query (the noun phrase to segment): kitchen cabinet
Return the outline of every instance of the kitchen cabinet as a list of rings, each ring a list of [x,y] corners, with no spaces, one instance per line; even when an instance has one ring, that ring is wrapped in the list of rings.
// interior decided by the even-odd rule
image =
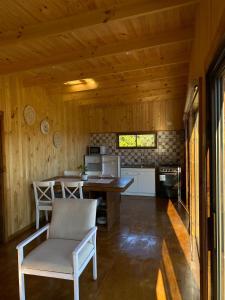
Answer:
[[[134,183],[122,194],[127,195],[136,195],[151,196],[155,196],[155,189],[156,191],[155,184],[155,168],[121,168],[121,176],[131,177],[134,178]]]

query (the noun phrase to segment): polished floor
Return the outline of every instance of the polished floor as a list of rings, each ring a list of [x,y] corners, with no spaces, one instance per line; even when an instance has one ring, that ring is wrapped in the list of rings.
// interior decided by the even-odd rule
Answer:
[[[99,300],[152,300],[156,299],[193,300],[199,299],[199,279],[198,268],[191,254],[189,242],[187,217],[183,209],[169,201],[146,197],[122,197],[120,223],[110,233],[98,232],[98,280],[94,282],[91,275],[91,264],[80,277],[80,300],[94,299]],[[0,246],[0,299],[5,300],[18,299],[17,263],[16,244],[32,232],[31,231],[4,246]],[[54,299],[73,299],[73,282],[32,276],[26,276],[26,285],[27,300]]]

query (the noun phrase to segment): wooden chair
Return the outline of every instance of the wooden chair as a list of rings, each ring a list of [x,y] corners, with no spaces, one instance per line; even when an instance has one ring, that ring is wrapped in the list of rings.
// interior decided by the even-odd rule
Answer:
[[[71,198],[78,199],[77,194],[79,191],[79,198],[82,199],[83,199],[83,191],[82,189],[83,185],[83,181],[65,182],[61,181],[62,195],[63,198]]]
[[[79,277],[91,259],[93,260],[93,279],[97,280],[97,264],[96,239],[97,227],[95,227],[96,215],[96,209],[97,201],[92,199],[63,199],[55,199],[53,203],[52,221],[50,225],[48,224],[22,242],[17,246],[18,254],[19,289],[20,300],[25,300],[25,281],[24,274],[34,275],[47,277],[64,279],[69,280],[73,280],[74,284],[74,300],[79,300]],[[29,253],[24,258],[24,247],[45,232],[47,232],[47,239]],[[43,295],[43,299],[48,297]]]
[[[44,211],[45,213],[46,221],[48,221],[48,211],[51,211],[52,209],[52,203],[55,197],[54,192],[54,188],[55,182],[53,181],[40,182],[36,181],[37,182],[33,182],[34,195],[35,199],[36,209],[36,229],[39,229],[39,223],[40,215],[40,211]]]

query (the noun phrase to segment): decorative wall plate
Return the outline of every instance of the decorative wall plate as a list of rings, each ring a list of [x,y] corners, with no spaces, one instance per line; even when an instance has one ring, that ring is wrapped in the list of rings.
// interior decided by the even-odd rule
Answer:
[[[49,123],[47,119],[45,119],[41,121],[40,128],[42,133],[44,134],[48,134],[49,132]]]
[[[55,132],[53,136],[53,143],[56,148],[57,148],[61,147],[62,143],[62,134],[59,132]]]
[[[28,105],[26,106],[25,106],[23,114],[24,115],[24,119],[27,124],[31,126],[32,125],[35,123],[36,117],[36,113],[33,107],[29,105]]]

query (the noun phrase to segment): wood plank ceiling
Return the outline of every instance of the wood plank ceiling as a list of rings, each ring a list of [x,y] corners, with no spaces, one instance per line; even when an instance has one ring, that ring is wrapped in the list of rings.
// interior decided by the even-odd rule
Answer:
[[[18,72],[22,72],[25,86],[38,85],[46,86],[51,94],[62,93],[65,101],[74,101],[80,105],[125,103],[143,101],[181,99],[185,99],[189,61],[194,32],[195,18],[198,2],[193,0],[138,0],[134,1],[110,0],[31,0],[0,0],[0,75]],[[75,92],[71,86],[66,86],[62,83],[71,80],[80,80],[86,78],[93,78],[97,84],[97,88],[92,90]]]

